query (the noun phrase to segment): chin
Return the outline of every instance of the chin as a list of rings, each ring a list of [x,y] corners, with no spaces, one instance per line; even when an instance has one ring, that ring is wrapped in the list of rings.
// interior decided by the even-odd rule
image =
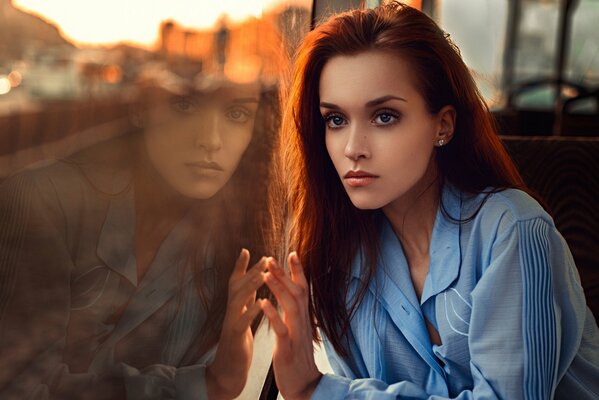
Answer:
[[[202,184],[198,185],[196,181],[196,183],[190,183],[187,185],[177,185],[178,187],[173,188],[183,196],[191,199],[200,200],[207,200],[215,196],[219,192],[222,187],[219,185],[208,185]]]
[[[374,210],[382,208],[386,204],[379,199],[373,198],[373,196],[358,195],[349,195],[350,199],[353,205],[357,208],[361,210]]]
[[[193,188],[188,190],[182,194],[190,198],[198,200],[207,200],[215,196],[219,191],[218,189],[196,189],[194,190]]]

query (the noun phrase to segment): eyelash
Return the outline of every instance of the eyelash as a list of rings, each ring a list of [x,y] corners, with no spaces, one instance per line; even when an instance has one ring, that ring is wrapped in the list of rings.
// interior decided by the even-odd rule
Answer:
[[[182,114],[191,114],[196,111],[198,107],[194,101],[190,98],[181,96],[182,97],[177,97],[171,102],[171,106],[178,112]]]
[[[325,123],[329,129],[338,129],[342,127],[344,125],[339,125],[331,126],[331,122],[333,118],[342,118],[345,125],[347,121],[344,116],[338,113],[332,112],[329,113],[326,113],[323,117]]]
[[[373,115],[370,122],[375,125],[383,127],[393,125],[401,121],[402,114],[394,110],[386,109],[382,109],[376,111]],[[323,116],[325,123],[329,129],[338,129],[342,127],[347,124],[346,118],[341,114],[335,112],[331,112],[324,115]],[[395,119],[393,121],[385,123],[384,122],[378,123],[375,120],[383,115],[387,115]],[[333,118],[341,118],[343,121],[343,123],[339,125],[331,125]]]
[[[250,119],[252,115],[250,111],[244,107],[238,106],[233,106],[235,107],[231,107],[226,110],[225,115],[229,121],[231,121],[235,123],[244,123],[246,122]],[[233,118],[231,114],[235,112],[238,112],[242,114],[240,119],[237,119]]]
[[[376,125],[383,126],[388,126],[393,125],[401,121],[402,114],[394,110],[387,109],[383,109],[381,110],[377,110],[373,116],[372,120],[371,118],[371,123],[375,123],[376,119],[383,115],[387,115],[393,117],[391,118],[395,118],[395,120],[391,122],[385,123],[384,122]]]
[[[175,111],[181,114],[188,115],[193,114],[199,110],[199,107],[194,100],[184,96],[180,96],[173,99],[171,105]],[[233,106],[225,109],[225,116],[230,122],[242,124],[248,121],[252,117],[252,113],[246,108],[241,106]],[[237,118],[233,117],[232,113],[239,112],[241,115]]]

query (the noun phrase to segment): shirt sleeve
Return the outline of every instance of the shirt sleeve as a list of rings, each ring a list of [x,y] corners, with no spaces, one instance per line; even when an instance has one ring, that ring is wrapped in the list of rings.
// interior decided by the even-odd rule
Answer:
[[[470,365],[473,387],[458,394],[454,399],[552,399],[557,385],[575,356],[581,339],[586,307],[582,290],[573,260],[564,240],[552,224],[541,218],[513,222],[495,240],[486,268],[471,295],[472,309],[469,331]],[[352,368],[354,354],[350,350],[350,361],[344,361],[327,347],[333,369],[337,375],[324,375],[311,398],[316,400],[359,399],[424,399],[437,400],[448,398],[429,392],[411,382],[388,383],[374,379],[354,379],[359,372]]]
[[[141,371],[126,365],[122,366],[123,375],[127,396],[127,400],[161,400],[178,399],[182,400],[201,399],[207,399],[206,385],[205,380],[205,365],[198,364],[192,366],[179,368],[165,365],[154,365],[146,368]]]
[[[541,217],[518,221],[497,240],[493,248],[489,265],[472,293],[472,312],[470,322],[469,342],[471,357],[471,368],[475,386],[485,381],[487,389],[480,394],[494,393],[499,398],[522,399],[553,399],[556,387],[576,355],[582,335],[586,306],[575,265],[565,241],[552,224]]]
[[[123,363],[99,374],[84,372],[73,373],[63,361],[66,334],[70,311],[70,287],[71,273],[74,267],[65,236],[65,218],[54,188],[49,180],[29,174],[18,174],[0,186],[0,399],[33,399],[42,400],[71,398],[100,399],[122,398],[126,392],[127,399],[138,400],[207,398],[205,380],[205,365],[214,357],[214,350],[207,353],[196,365],[185,367],[155,365],[139,370]]]
[[[56,375],[59,368],[70,307],[69,293],[70,275],[73,265],[64,239],[64,229],[60,229],[61,211],[57,201],[51,196],[55,193],[52,188],[40,190],[40,183],[31,176],[25,174],[15,176],[4,183],[0,190],[0,398],[26,398],[31,389],[38,394],[48,392],[47,382]]]
[[[139,370],[125,364],[121,364],[121,376],[123,377],[127,396],[127,400],[168,400],[172,399],[183,400],[208,399],[205,372],[208,365],[213,361],[217,347],[215,346],[208,352],[194,365],[183,367],[177,367],[165,365],[155,365]]]

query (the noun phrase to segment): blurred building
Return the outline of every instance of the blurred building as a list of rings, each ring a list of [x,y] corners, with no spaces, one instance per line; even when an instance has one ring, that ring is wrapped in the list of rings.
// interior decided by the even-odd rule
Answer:
[[[73,48],[75,47],[62,37],[57,27],[34,15],[29,14],[15,8],[12,3],[12,0],[0,0],[0,63],[5,63],[12,60],[21,59],[25,50],[30,47],[32,43],[37,43],[42,46]]]
[[[289,62],[289,56],[309,26],[309,10],[300,8],[292,7],[281,10],[276,10],[263,14],[262,18],[250,17],[239,23],[229,23],[224,17],[212,29],[198,30],[187,29],[172,21],[165,21],[160,28],[160,53],[168,62],[174,70],[186,61],[196,69],[188,72],[202,73],[206,75],[222,72],[229,78],[235,81],[250,81],[258,76],[276,79]]]

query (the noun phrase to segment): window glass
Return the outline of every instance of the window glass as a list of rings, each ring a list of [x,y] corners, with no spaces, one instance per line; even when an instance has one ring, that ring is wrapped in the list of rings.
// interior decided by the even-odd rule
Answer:
[[[599,33],[597,30],[597,21],[599,21],[599,0],[579,0],[573,14],[571,29],[571,35],[569,39],[569,55],[566,70],[566,75],[569,80],[590,87],[595,87],[599,86]]]
[[[559,0],[524,0],[516,4],[517,16],[510,20],[509,8],[511,4],[507,1],[487,1],[467,2],[455,0],[436,0],[433,15],[460,48],[464,59],[471,70],[484,97],[494,110],[505,106],[508,92],[512,92],[520,86],[537,82],[521,91],[517,91],[513,105],[519,108],[553,109],[555,105],[556,88],[554,83],[546,82],[556,79],[562,4]],[[579,90],[570,84],[582,86],[591,91],[599,82],[599,51],[597,45],[599,37],[594,26],[599,14],[599,0],[581,0],[573,3],[572,16],[567,44],[564,78],[568,84],[561,93],[563,100],[579,95]],[[515,24],[515,38],[513,50],[513,74],[506,72],[505,50],[509,24]]]
[[[521,2],[521,15],[517,34],[515,72],[515,82],[521,82],[546,77],[551,77],[555,72],[559,27],[560,1],[556,0],[530,0]]]
[[[240,382],[235,367],[246,365],[247,351],[219,357],[229,346],[221,343],[221,328],[238,322],[253,305],[253,293],[268,295],[255,283],[246,276],[260,269],[260,257],[274,255],[274,243],[268,191],[280,118],[279,93],[282,78],[300,41],[310,28],[311,0],[194,1],[109,0],[77,2],[67,0],[0,0],[0,355],[0,398],[56,398],[117,399],[152,394],[157,398],[204,397],[206,366],[221,360],[219,371],[244,398],[260,398],[273,351],[258,320],[248,319],[246,333],[257,330],[249,383]],[[228,298],[235,295],[243,299],[234,310],[227,310]],[[249,260],[237,260],[242,248],[250,250]]]
[[[502,100],[501,82],[502,78],[502,58],[505,45],[507,10],[507,1],[486,0],[465,2],[458,0],[444,0],[437,2],[435,17],[443,29],[450,34],[450,37],[460,49],[463,58],[474,76],[480,91],[491,107],[498,105]]]

